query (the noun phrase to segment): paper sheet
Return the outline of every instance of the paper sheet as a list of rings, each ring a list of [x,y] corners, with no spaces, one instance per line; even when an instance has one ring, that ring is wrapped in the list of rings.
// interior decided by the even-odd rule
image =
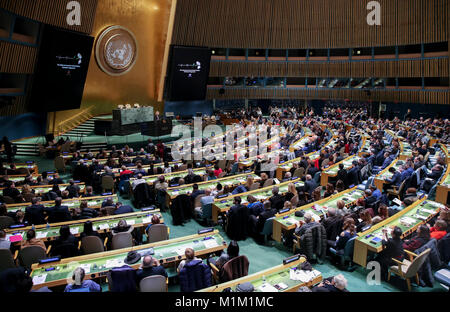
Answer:
[[[106,224],[100,224],[99,227],[100,230],[104,230],[109,228],[109,225],[105,223]]]
[[[75,228],[70,228],[70,232],[74,235],[75,235],[79,233],[79,228],[77,227]]]
[[[278,290],[274,287],[273,286],[266,282],[267,283],[262,284],[258,289],[262,292],[278,292]]]
[[[185,254],[185,250],[182,248],[176,248],[175,251],[177,254],[181,256]]]
[[[144,218],[142,219],[142,223],[151,223],[151,218],[149,217]]]
[[[215,239],[211,239],[204,241],[204,244],[206,248],[213,248],[218,246],[218,245]]]
[[[131,220],[127,220],[126,223],[127,221],[127,225],[134,225],[135,224],[135,220],[133,219]]]
[[[90,273],[90,269],[91,265],[89,264],[82,264],[78,266],[82,268],[83,268],[85,272],[85,274],[86,274]]]
[[[46,238],[48,233],[49,232],[39,232],[37,233],[36,234],[36,238],[39,239]]]
[[[44,283],[46,279],[47,275],[46,273],[41,275],[35,276],[33,278],[33,285],[36,285]]]

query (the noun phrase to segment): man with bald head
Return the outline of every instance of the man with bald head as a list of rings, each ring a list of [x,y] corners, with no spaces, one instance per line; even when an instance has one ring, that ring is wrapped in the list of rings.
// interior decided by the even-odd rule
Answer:
[[[149,255],[145,255],[142,262],[141,268],[136,271],[136,280],[138,287],[141,280],[147,277],[155,275],[159,275],[163,276],[167,278],[168,276],[166,271],[164,267],[159,265],[159,262],[151,256]]]

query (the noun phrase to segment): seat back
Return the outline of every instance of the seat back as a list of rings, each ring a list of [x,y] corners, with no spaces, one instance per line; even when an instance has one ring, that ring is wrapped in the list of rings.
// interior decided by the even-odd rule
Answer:
[[[166,279],[164,276],[159,275],[155,275],[153,276],[149,276],[145,278],[140,281],[139,286],[140,292],[167,292]]]
[[[223,170],[227,169],[226,168],[226,164],[227,160],[219,160],[218,163],[219,168],[221,168]]]
[[[418,255],[411,263],[407,269],[404,276],[406,278],[410,278],[415,276],[428,257],[432,249],[428,248],[427,249]]]
[[[18,256],[19,261],[20,265],[31,269],[31,265],[40,261],[38,260],[45,259],[46,257],[46,253],[43,248],[42,248],[38,246],[30,246],[23,248],[19,251]]]
[[[22,167],[23,168],[18,168],[17,170],[17,174],[20,175],[29,175],[30,173],[28,168]]]
[[[247,257],[245,255],[241,255],[230,260],[225,263],[219,273],[221,282],[225,282],[240,278],[248,275],[249,262]]]
[[[12,197],[8,196],[3,196],[3,200],[5,204],[14,204],[15,202],[15,201]]]
[[[273,180],[274,179],[270,178],[268,179],[264,182],[263,187],[267,187],[273,185]]]
[[[9,227],[10,225],[14,224],[14,220],[10,217],[8,216],[0,216],[0,229],[5,229]]]
[[[296,207],[299,201],[299,199],[298,195],[296,195],[292,197],[290,201],[294,208],[295,207]]]
[[[256,182],[252,184],[249,190],[250,191],[258,189],[260,187],[260,183],[258,182]]]
[[[319,171],[317,172],[316,172],[313,179],[314,179],[317,184],[321,183],[320,182],[320,180],[321,172]]]
[[[354,246],[355,239],[359,236],[356,235],[352,237],[346,242],[344,249],[344,259],[351,259],[353,258]]]
[[[218,177],[219,179],[224,177],[227,173],[228,172],[224,171],[222,172],[218,175]]]
[[[81,243],[81,247],[84,254],[90,254],[94,253],[103,252],[104,250],[104,246],[102,240],[97,236],[86,236],[82,238]]]
[[[293,177],[298,178],[302,178],[304,176],[305,168],[303,167],[299,167],[301,168],[297,168],[294,172]]]
[[[133,241],[131,233],[125,232],[121,233],[118,233],[114,235],[113,234],[111,246],[113,250],[118,249],[126,248],[128,247],[132,247],[133,245]]]
[[[64,160],[62,156],[57,156],[54,160],[54,165],[56,170],[59,171],[65,171],[65,164]]]
[[[101,185],[103,189],[108,190],[113,190],[114,188],[114,181],[113,177],[109,176],[103,176],[102,179]]]
[[[68,258],[78,256],[79,254],[77,246],[71,243],[64,243],[66,244],[57,245],[56,247],[52,248],[52,255],[56,256],[60,256],[62,258]]]
[[[107,215],[113,215],[116,209],[116,207],[114,206],[106,206],[102,209],[105,209],[107,213]]]
[[[264,235],[271,235],[272,233],[273,227],[273,223],[274,217],[273,217],[266,219],[266,220],[263,227],[262,232],[259,234]]]
[[[154,224],[149,228],[148,233],[147,231],[149,241],[147,242],[151,243],[166,240],[169,238],[168,235],[168,229],[166,225],[162,224]]]
[[[208,204],[204,205],[202,203],[202,217],[205,219],[211,219],[212,215],[212,204]]]
[[[15,268],[16,266],[11,252],[10,249],[7,249],[4,248],[0,249],[0,272],[5,269],[11,268]]]
[[[194,201],[194,208],[200,207],[202,206],[201,203],[201,198],[205,196],[205,194],[201,194],[197,196]]]

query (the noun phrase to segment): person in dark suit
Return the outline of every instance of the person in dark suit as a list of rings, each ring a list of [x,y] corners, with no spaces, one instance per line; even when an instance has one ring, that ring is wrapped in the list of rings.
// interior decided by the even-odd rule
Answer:
[[[278,186],[273,186],[272,191],[273,196],[269,199],[271,206],[272,207],[279,211],[280,210],[283,208],[285,200],[283,196],[279,194],[279,190]]]
[[[277,209],[276,209],[272,206],[270,201],[265,201],[263,204],[264,210],[257,216],[252,216],[250,220],[251,220],[251,224],[250,225],[252,229],[254,234],[259,234],[263,229],[266,220],[272,217],[274,217],[277,212]]]
[[[63,206],[62,203],[62,198],[58,196],[55,200],[55,206],[48,208],[44,208],[44,210],[47,214],[49,216],[48,221],[51,223],[70,221],[72,219],[69,211],[68,206]]]
[[[386,183],[383,186],[383,191],[385,192],[390,188],[394,186],[399,187],[401,183],[401,173],[398,171],[393,167],[391,167],[390,169],[389,167],[389,172],[393,174],[393,176],[392,177],[385,180]]]
[[[308,174],[305,178],[306,179],[303,188],[303,192],[307,193],[311,195],[312,193],[317,187],[318,186],[316,182],[312,178],[312,176]]]
[[[343,275],[341,274],[340,274],[333,277],[331,277],[324,279],[321,283],[316,286],[312,288],[312,292],[348,292],[347,288],[346,290],[347,285],[347,281]]]
[[[236,196],[233,201],[233,205],[227,213],[227,221],[228,223],[226,232],[229,237],[234,240],[239,240],[246,239],[248,232],[248,218],[249,220],[248,208],[244,205],[241,204],[241,196]]]
[[[75,182],[72,180],[69,181],[69,185],[66,189],[69,193],[69,198],[79,197],[80,188],[77,184],[76,186]]]
[[[392,232],[392,238],[388,238],[387,229],[383,228],[382,232],[383,234],[383,238],[382,243],[383,249],[377,256],[374,260],[379,262],[381,266],[381,276],[384,280],[387,276],[388,268],[393,265],[396,265],[392,258],[402,261],[404,257],[403,240],[401,239],[402,231],[400,227],[395,227]]]
[[[372,191],[370,189],[366,189],[368,190],[365,190],[364,199],[365,203],[365,207],[367,207],[373,204],[377,201],[377,199],[376,197],[372,195]]]
[[[348,186],[347,179],[348,174],[346,169],[344,169],[344,165],[342,164],[343,163],[339,164],[339,169],[337,174],[336,181],[340,180],[343,181],[346,187]]]
[[[117,203],[116,204],[116,209],[114,213],[115,215],[129,213],[133,212],[133,208],[131,206],[127,205],[121,205],[123,204],[119,202]]]
[[[158,261],[151,256],[147,254],[143,259],[141,268],[136,271],[136,278],[137,286],[138,286],[142,279],[143,279],[150,276],[159,275],[163,276],[167,278],[168,276],[166,271],[164,267],[160,265]]]
[[[353,167],[348,171],[348,185],[358,185],[360,182],[360,169],[357,161],[353,161],[352,163]]]
[[[77,256],[78,254],[78,239],[70,232],[70,228],[67,224],[60,227],[60,236],[54,242],[52,248],[52,255],[55,256],[61,255],[63,258]],[[70,246],[73,248],[69,251],[62,248],[63,246]]]
[[[3,196],[8,196],[15,200],[20,195],[20,191],[15,187],[15,183],[14,182],[10,182],[7,188],[3,190]]]
[[[25,208],[25,220],[29,223],[27,224],[32,224],[36,225],[43,224],[45,223],[44,214],[44,207],[40,202],[40,198],[35,196],[32,200],[32,205]]]

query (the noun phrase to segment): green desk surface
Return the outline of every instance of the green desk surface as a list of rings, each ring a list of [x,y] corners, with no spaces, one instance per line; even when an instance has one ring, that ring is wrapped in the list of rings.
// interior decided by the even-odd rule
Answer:
[[[397,172],[404,163],[403,160],[400,165],[398,162],[398,160],[394,160],[394,163],[386,168],[385,170],[384,170],[375,178],[379,179],[384,180],[392,178],[393,174],[390,172],[388,168],[393,167]]]
[[[65,259],[65,263],[60,264],[56,263],[50,263],[42,267],[34,268],[31,274],[35,285],[62,280],[62,284],[66,284],[66,279],[72,276],[74,269],[81,266],[85,271],[86,275],[109,271],[111,268],[123,266],[127,255],[129,247],[126,252],[120,253],[116,253],[112,255],[104,255],[103,253],[91,254],[89,259],[76,261],[80,257],[74,258],[73,262],[69,259]],[[163,259],[167,262],[176,261],[179,256],[184,257],[185,249],[189,247],[198,252],[226,245],[225,240],[218,234],[211,233],[211,236],[203,236],[196,238],[192,238],[175,242],[168,240],[166,244],[151,247],[152,244],[136,246],[132,248],[142,256],[147,254],[153,248],[154,253],[152,256],[159,261]],[[49,272],[44,270],[50,268],[55,268]],[[209,237],[212,239],[204,240]]]
[[[34,190],[35,194],[43,194],[48,192],[52,190],[53,186],[54,185],[48,185],[44,186],[32,186],[31,189]],[[70,184],[60,184],[58,185],[60,189],[65,189]],[[85,184],[75,184],[78,185],[80,187],[80,191],[83,192],[85,188]],[[1,189],[2,194],[3,194],[3,190],[4,188]],[[21,189],[20,185],[18,188]]]
[[[210,180],[210,181],[206,183],[202,183],[198,184],[199,190],[204,190],[208,188],[213,189],[217,186],[218,182],[223,186],[228,186],[244,184],[249,176],[253,178],[256,183],[260,178],[259,176],[253,173],[246,174],[219,179]],[[185,186],[181,185],[181,186],[173,188],[167,190],[168,195],[172,197],[192,192],[192,185]]]
[[[318,204],[310,205],[306,208],[300,207],[294,211],[290,212],[289,214],[277,217],[274,221],[282,224],[283,226],[288,227],[293,225],[297,222],[304,219],[300,217],[295,216],[295,211],[300,210],[311,213],[318,217],[313,219],[322,218],[327,211],[329,207],[336,208],[338,200],[343,200],[347,206],[353,203],[358,199],[364,197],[364,192],[355,188],[354,190],[344,192],[340,195],[336,197]]]
[[[443,186],[450,187],[450,174],[448,174],[445,179],[441,185]]]
[[[94,207],[101,206],[102,202],[108,197],[112,197],[114,202],[118,201],[117,195],[107,195],[109,196],[105,196],[90,198],[91,197],[83,198],[84,197],[63,200],[62,205],[66,206],[70,209],[72,209],[80,206],[80,204],[83,200],[87,201],[88,207]],[[24,211],[26,207],[30,206],[32,204],[30,203],[24,203],[19,205],[11,207],[7,207],[8,212],[13,212],[19,210],[19,209]],[[42,202],[40,203],[46,207],[53,207],[55,203],[53,202],[55,201],[50,201],[46,202]]]
[[[20,175],[16,176],[12,175],[13,176],[8,176],[8,180],[10,181],[17,182],[21,182],[25,180],[25,175]],[[39,175],[32,175],[34,181],[35,180],[36,180]],[[49,173],[48,176],[50,177],[54,177],[55,174],[53,173]]]
[[[93,221],[93,229],[97,231],[109,230],[116,226],[120,220],[126,220],[128,225],[142,224],[146,225],[151,223],[151,220],[154,214],[158,215],[161,221],[163,216],[158,212],[145,211],[137,213],[132,216],[128,216],[126,217],[118,215],[113,217],[106,220]],[[46,240],[50,238],[54,238],[59,237],[60,226],[51,226],[48,228],[46,227],[36,228],[36,238]],[[86,219],[74,224],[69,225],[71,233],[76,236],[77,236],[83,232],[84,223],[90,219]],[[7,234],[7,240],[12,236],[20,235],[22,238],[22,240],[26,240],[26,230],[20,230]]]
[[[285,267],[279,270],[265,274],[264,271],[259,273],[255,275],[254,279],[246,280],[254,286],[254,292],[265,292],[261,288],[262,285],[269,285],[273,287],[276,285],[281,286],[280,284],[284,284],[285,289],[277,290],[280,292],[290,289],[296,286],[302,285],[310,281],[294,280],[290,278],[291,271],[297,271],[297,267],[296,265],[289,267]],[[321,272],[313,269],[311,277],[313,277],[311,281],[317,278],[321,279]],[[236,285],[231,286],[232,291],[235,292],[238,284],[234,284]],[[276,289],[271,288],[266,290],[267,291],[271,290],[276,291]]]
[[[362,158],[361,157],[354,155],[350,157],[347,157],[349,158],[343,160],[342,162],[344,166],[344,169],[348,170],[351,166],[352,168],[352,162],[356,160],[357,161],[358,161]],[[336,175],[339,170],[339,163],[336,164],[325,170],[325,173],[329,175]]]
[[[252,195],[258,200],[264,200],[272,196],[272,186],[263,189],[257,190],[252,191],[240,194],[236,194],[235,196],[241,196],[241,203],[246,204],[248,203],[246,199],[248,195]],[[216,199],[214,205],[221,210],[227,210],[233,206],[233,197],[230,198]],[[279,188],[279,193],[282,194],[287,192],[289,183],[293,183],[297,187],[305,185],[302,181],[296,181],[295,180],[286,182],[277,185]]]
[[[425,200],[425,201],[417,205],[407,212],[399,216],[394,215],[388,219],[389,221],[383,226],[379,228],[375,229],[371,231],[370,229],[362,234],[357,240],[375,248],[381,247],[382,233],[382,229],[384,228],[388,229],[388,235],[390,238],[390,230],[395,226],[401,227],[403,234],[416,226],[421,223],[423,223],[430,218],[438,213],[440,208],[445,206],[441,204],[430,200]],[[375,242],[374,239],[378,239],[378,242]]]

